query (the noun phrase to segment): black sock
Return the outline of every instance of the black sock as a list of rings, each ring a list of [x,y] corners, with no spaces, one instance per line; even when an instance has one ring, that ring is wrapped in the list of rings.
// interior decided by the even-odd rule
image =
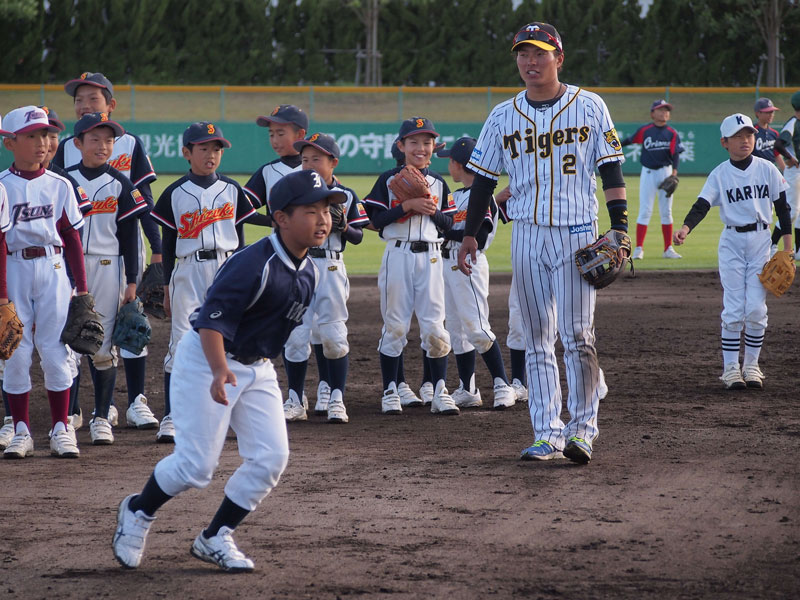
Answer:
[[[79,360],[77,364],[78,373],[74,378],[70,390],[70,404],[69,415],[76,415],[80,413],[79,398],[79,392],[81,376],[81,364]]]
[[[398,358],[397,373],[395,382],[396,382],[398,386],[406,381],[404,370],[404,350]],[[385,386],[384,389],[388,389]]]
[[[319,380],[328,383],[331,388],[333,387],[330,381],[331,376],[330,371],[329,359],[324,356],[323,348],[322,344],[314,344],[313,346],[318,368]]]
[[[203,532],[203,536],[208,539],[217,535],[221,527],[226,526],[234,530],[251,511],[245,509],[239,506],[225,496],[217,512],[209,525]]]
[[[398,369],[402,359],[402,355],[399,357],[391,357],[380,352],[379,356],[383,382],[383,388],[384,390],[388,389],[391,383],[399,384],[398,375]]]
[[[524,385],[526,385],[526,350],[520,350],[510,349],[511,364],[512,372],[512,379],[517,379]]]
[[[508,381],[504,365],[502,355],[498,342],[495,340],[490,349],[481,355],[492,377],[492,381],[494,384],[494,379],[499,378],[508,384]]]
[[[344,396],[344,393],[348,370],[349,359],[349,355],[345,355],[344,357],[337,359],[326,359],[328,364],[329,376],[328,382],[331,390],[340,390]]]
[[[464,353],[455,355],[459,377],[459,379],[464,390],[471,393],[471,381],[475,371],[475,350]]]
[[[128,400],[129,407],[140,394],[144,395],[146,364],[146,357],[139,357],[135,358],[123,358],[125,370]]]
[[[105,370],[97,370],[91,362],[89,364],[94,387],[94,394],[95,416],[101,418],[108,419],[108,414],[112,401],[116,377],[116,367]]]
[[[435,388],[439,381],[442,380],[446,381],[448,357],[446,356],[439,358],[432,358],[428,357],[427,360],[430,366],[431,376],[431,380]]]
[[[422,384],[432,382],[431,369],[429,359],[425,350],[423,350],[422,353],[423,373]]]
[[[170,397],[170,393],[171,373],[164,371],[164,388],[165,394],[164,407],[164,416],[169,415],[171,410]]]
[[[139,510],[152,517],[160,507],[172,498],[163,491],[158,484],[153,473],[145,485],[141,493],[133,498],[129,503],[129,508],[134,513]]]
[[[304,386],[308,361],[298,362],[293,362],[288,360],[284,353],[284,365],[287,377],[289,391],[294,391],[298,399],[302,402]]]
[[[782,236],[782,232],[779,226],[777,225],[776,225],[773,231],[771,241],[772,245],[777,245],[780,240]]]

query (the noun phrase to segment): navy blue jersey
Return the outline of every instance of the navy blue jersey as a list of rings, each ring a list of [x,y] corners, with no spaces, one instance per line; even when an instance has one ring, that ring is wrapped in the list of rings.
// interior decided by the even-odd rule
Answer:
[[[642,144],[641,157],[642,166],[651,169],[657,169],[671,165],[674,169],[678,169],[679,153],[684,150],[680,143],[679,133],[668,125],[660,126],[651,123],[641,127],[632,135],[622,140],[621,145]]]
[[[775,149],[775,141],[779,138],[779,134],[776,130],[769,127],[765,128],[761,128],[756,123],[755,127],[756,131],[755,136],[755,148],[752,155],[771,161],[770,162],[775,163],[776,159],[779,154]]]
[[[90,211],[93,205],[86,192],[70,174],[65,170],[57,165],[51,163],[48,167],[49,170],[69,180],[72,184],[75,191],[76,202],[77,202],[79,208],[84,215]]]
[[[223,334],[226,352],[241,356],[275,358],[280,355],[292,330],[299,325],[316,289],[319,279],[318,271],[312,260],[306,257],[296,266],[279,239],[276,232],[231,256],[219,269],[203,303],[190,317],[194,330],[211,329]]]
[[[278,158],[262,166],[253,174],[245,185],[244,190],[248,195],[254,208],[259,208],[266,205],[269,213],[268,203],[270,191],[276,182],[285,175],[301,169],[301,159],[300,155],[295,155]]]

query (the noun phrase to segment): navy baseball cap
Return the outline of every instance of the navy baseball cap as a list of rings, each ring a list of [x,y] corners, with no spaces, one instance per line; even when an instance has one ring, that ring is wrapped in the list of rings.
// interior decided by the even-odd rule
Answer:
[[[18,134],[25,133],[41,129],[46,129],[51,132],[56,132],[60,130],[50,123],[47,115],[42,109],[35,106],[24,106],[8,112],[3,119],[5,129],[3,135],[10,137],[14,137]]]
[[[223,148],[231,148],[231,143],[224,138],[221,128],[213,123],[209,122],[195,122],[186,128],[183,134],[183,146],[187,147],[191,144],[196,144],[211,141],[216,141],[220,142]]]
[[[421,117],[413,117],[403,121],[399,130],[398,139],[401,140],[411,135],[422,133],[426,133],[432,135],[434,138],[440,136],[435,130],[433,123],[429,119]]]
[[[41,109],[47,114],[49,123],[54,126],[59,128],[59,131],[64,131],[66,128],[62,121],[59,118],[56,112],[46,106],[37,107]]]
[[[754,112],[771,112],[779,110],[773,103],[770,98],[762,97],[757,100],[754,106]]]
[[[731,137],[743,129],[748,129],[751,133],[755,133],[756,131],[749,116],[740,113],[736,113],[725,118],[722,123],[720,129],[722,138],[726,138]]]
[[[76,137],[98,127],[104,126],[112,129],[115,137],[123,136],[126,130],[118,123],[110,119],[108,113],[94,112],[96,113],[88,113],[82,116],[75,124],[73,132]]]
[[[800,110],[800,91],[796,91],[791,97],[790,101],[792,105],[792,107],[796,110]]]
[[[304,111],[298,107],[293,105],[284,104],[278,106],[271,112],[269,116],[260,116],[256,119],[256,123],[262,127],[269,127],[271,123],[282,124],[293,124],[299,128],[307,130],[309,126],[309,122],[308,117]]]
[[[653,102],[650,110],[651,112],[659,108],[665,108],[671,111],[673,110],[673,106],[668,102],[664,99],[660,99]]]
[[[476,144],[477,140],[474,138],[467,136],[455,141],[451,148],[447,149],[443,149],[437,152],[437,156],[441,158],[451,158],[462,165],[466,165],[469,161],[473,150]]]
[[[314,134],[305,139],[294,142],[293,147],[298,152],[302,152],[302,149],[307,146],[311,146],[325,153],[334,158],[340,158],[340,150],[338,145],[333,137],[322,133],[314,133]]]
[[[111,83],[102,73],[84,72],[79,78],[71,80],[64,84],[64,88],[67,94],[73,97],[75,96],[77,88],[82,85],[89,85],[100,88],[107,89],[113,98],[113,87]]]
[[[392,156],[396,161],[405,162],[406,158],[405,159],[405,154],[401,151],[397,145],[397,142],[401,139],[397,136],[393,142],[392,141],[391,152]]]
[[[275,183],[270,192],[268,203],[270,214],[283,209],[291,205],[299,206],[312,204],[323,199],[329,199],[331,203],[338,204],[344,203],[348,197],[344,192],[330,189],[316,171],[307,169],[291,172],[284,176]]]
[[[557,50],[561,54],[563,50],[561,38],[555,27],[549,24],[540,22],[532,22],[523,27],[514,37],[512,48],[512,52],[518,50],[521,45],[528,44],[534,45],[547,51]]]

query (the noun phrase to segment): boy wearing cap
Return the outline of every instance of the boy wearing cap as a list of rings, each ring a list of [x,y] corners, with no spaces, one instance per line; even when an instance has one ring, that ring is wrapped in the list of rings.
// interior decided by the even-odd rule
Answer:
[[[789,119],[781,130],[776,146],[788,150],[795,159],[793,164],[787,160],[787,168],[782,172],[788,184],[787,197],[791,213],[791,219],[794,229],[795,247],[795,255],[800,257],[800,168],[796,159],[800,158],[800,90],[791,95],[791,103],[794,110],[794,116]],[[775,246],[784,233],[792,231],[788,229],[784,230],[778,223],[773,233],[772,242]]]
[[[110,445],[115,441],[108,416],[115,387],[118,358],[112,340],[117,313],[121,305],[136,299],[136,283],[138,271],[137,215],[150,210],[148,204],[129,179],[109,164],[115,141],[124,134],[124,128],[104,113],[85,113],[74,126],[74,145],[81,152],[82,160],[66,170],[86,192],[92,208],[85,216],[85,222],[81,232],[88,287],[95,300],[96,311],[101,315],[104,332],[103,342],[99,350],[91,356],[89,364],[95,395],[94,415],[90,422],[90,434],[93,445]]]
[[[224,150],[231,147],[218,125],[210,122],[196,122],[187,127],[183,134],[183,155],[190,165],[190,171],[165,189],[153,210],[153,217],[162,225],[165,311],[171,318],[171,330],[169,348],[164,360],[165,414],[156,437],[157,442],[168,443],[174,442],[174,426],[170,413],[171,408],[170,379],[175,351],[180,340],[191,327],[188,316],[200,305],[219,268],[232,253],[245,245],[243,222],[255,212],[248,198],[237,182],[217,172]]]
[[[710,174],[682,227],[674,234],[675,245],[683,244],[691,230],[704,218],[711,206],[719,206],[721,219],[725,225],[718,246],[720,279],[723,287],[723,301],[721,337],[724,370],[721,379],[727,389],[762,388],[764,376],[758,362],[767,324],[766,290],[757,277],[770,257],[770,227],[773,206],[783,231],[790,232],[790,213],[786,198],[787,183],[772,162],[752,155],[755,145],[755,129],[750,118],[742,114],[734,114],[725,118],[721,125],[721,143],[731,158],[717,166]],[[782,235],[784,250],[791,251],[791,233]],[[744,358],[740,369],[740,340],[743,329],[745,340]]]
[[[295,142],[303,140],[306,135],[309,125],[308,117],[302,109],[293,105],[284,104],[278,106],[267,116],[260,116],[255,120],[258,126],[268,128],[270,143],[278,158],[261,166],[251,177],[244,187],[251,200],[252,205],[257,209],[268,205],[270,190],[280,178],[289,173],[301,169],[301,160],[299,152],[294,147]],[[270,216],[256,215],[248,221],[254,224],[271,226]]]
[[[653,202],[657,197],[661,221],[664,246],[663,257],[669,259],[680,259],[681,257],[672,246],[673,221],[672,212],[673,197],[658,186],[670,175],[678,176],[679,153],[683,151],[677,131],[668,125],[673,106],[665,100],[661,99],[652,103],[650,113],[652,123],[640,127],[634,134],[623,139],[620,145],[641,144],[641,160],[642,168],[639,189],[639,211],[636,230],[636,246],[632,255],[632,259],[644,259],[643,246],[648,226],[653,210]]]
[[[172,412],[177,432],[173,454],[160,461],[140,494],[129,495],[120,503],[113,547],[115,558],[126,568],[136,568],[141,561],[148,532],[158,508],[174,496],[190,488],[205,488],[211,481],[230,425],[237,435],[238,451],[244,461],[225,484],[225,497],[208,527],[195,538],[190,554],[230,572],[252,571],[255,564],[236,547],[232,534],[238,524],[252,512],[277,483],[288,462],[289,448],[280,389],[271,360],[279,356],[290,333],[302,320],[318,282],[318,269],[307,257],[307,248],[321,245],[331,230],[330,203],[344,203],[347,194],[329,189],[317,172],[302,170],[282,178],[272,189],[269,208],[275,224],[275,232],[235,254],[220,267],[203,303],[191,316],[192,329],[183,336],[176,351],[172,377]]]
[[[354,191],[344,186],[333,174],[339,160],[340,150],[333,137],[316,132],[306,139],[294,143],[294,148],[300,152],[302,168],[315,170],[330,189],[345,192],[347,199],[340,209],[332,212],[332,230],[323,244],[310,248],[308,253],[319,270],[320,280],[313,304],[307,312],[302,323],[290,335],[284,350],[284,360],[289,388],[284,413],[287,421],[306,420],[306,410],[302,402],[307,362],[310,355],[309,342],[313,344],[319,372],[319,383],[315,408],[317,414],[327,414],[327,421],[334,423],[345,423],[349,420],[343,400],[348,369],[349,346],[347,336],[349,284],[343,256],[347,243],[360,244],[363,237],[362,227],[369,222],[366,211]]]
[[[444,232],[452,227],[452,214],[456,209],[448,186],[440,175],[428,169],[438,135],[431,120],[420,117],[413,117],[402,122],[399,133],[398,147],[405,155],[406,164],[419,169],[425,177],[429,190],[425,196],[400,202],[388,184],[403,169],[396,167],[381,174],[365,200],[370,220],[386,243],[378,279],[382,315],[384,323],[378,347],[383,381],[382,413],[387,414],[401,414],[402,405],[398,390],[398,369],[412,315],[416,315],[420,328],[421,344],[428,358],[434,390],[430,412],[448,415],[459,415],[459,409],[446,389],[447,356],[450,350],[449,334],[445,328],[444,286],[440,245]]]
[[[141,139],[129,132],[125,132],[119,139],[115,140],[113,152],[109,160],[110,165],[129,178],[151,209],[154,205],[150,184],[157,178]],[[80,76],[65,83],[64,90],[72,99],[77,120],[87,113],[105,113],[110,115],[117,106],[112,83],[100,72],[84,72]],[[144,393],[147,347],[138,356],[124,349],[120,350],[125,368],[128,402],[126,420],[129,427],[148,429],[156,426],[157,422],[149,407]],[[150,211],[143,211],[139,216],[143,232],[150,244],[152,264],[161,261],[161,241],[157,225],[150,215]],[[66,137],[61,143],[53,162],[64,169],[79,163],[82,155],[74,143],[73,137]],[[142,237],[138,235],[139,280],[143,274],[146,258],[146,251]],[[117,408],[112,404],[109,414],[109,421],[116,426],[118,418]],[[77,386],[74,387],[72,402],[72,409],[78,412]]]
[[[476,142],[475,138],[463,137],[454,142],[452,148],[438,151],[437,156],[449,159],[448,170],[454,181],[465,186],[453,192],[453,200],[456,208],[452,228],[444,233],[445,241],[442,245],[443,269],[445,284],[446,327],[449,333],[458,368],[460,384],[451,396],[459,408],[478,407],[482,405],[480,390],[475,386],[475,350],[481,355],[492,377],[494,396],[493,409],[500,410],[513,406],[516,401],[516,394],[509,384],[504,365],[500,348],[488,319],[489,267],[485,254],[496,232],[498,216],[497,202],[492,201],[476,236],[478,247],[477,257],[470,276],[466,276],[458,270],[458,253],[463,237],[470,190],[475,174],[467,165]]]
[[[68,422],[69,392],[72,381],[67,346],[59,340],[66,320],[72,290],[64,266],[64,257],[69,262],[75,281],[78,295],[88,294],[81,239],[77,229],[83,225],[83,219],[74,199],[74,189],[68,180],[42,167],[50,146],[46,132],[59,129],[49,123],[47,113],[35,106],[25,106],[12,111],[3,118],[4,127],[14,136],[3,140],[5,147],[15,155],[13,164],[0,174],[0,183],[6,188],[11,224],[0,240],[0,254],[7,259],[5,281],[0,277],[0,301],[5,298],[13,302],[24,326],[21,344],[5,364],[3,387],[7,394],[15,428],[15,436],[4,452],[6,458],[23,458],[33,454],[28,408],[31,385],[30,370],[34,344],[40,357],[51,411],[52,427],[50,438],[51,455],[67,458],[78,458],[79,452],[74,430]]]

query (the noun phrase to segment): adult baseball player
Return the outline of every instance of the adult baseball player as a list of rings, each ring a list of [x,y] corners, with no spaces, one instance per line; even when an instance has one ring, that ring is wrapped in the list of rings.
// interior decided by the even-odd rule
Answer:
[[[795,256],[800,255],[800,166],[796,165],[792,166],[788,165],[783,173],[788,185],[787,198],[790,208],[794,231]],[[781,130],[779,139],[776,143],[787,149],[796,159],[800,159],[800,90],[791,95],[791,103],[795,112],[794,116],[789,119]],[[772,238],[773,245],[776,244],[782,233],[777,225]]]
[[[652,123],[642,126],[632,135],[622,140],[621,145],[641,144],[641,162],[642,166],[639,191],[639,214],[637,218],[636,237],[636,245],[632,259],[644,259],[643,246],[648,226],[653,210],[654,198],[658,200],[664,246],[663,257],[670,259],[680,259],[681,257],[672,246],[673,223],[672,210],[673,195],[660,188],[660,184],[670,175],[678,176],[679,153],[683,151],[677,131],[667,125],[673,106],[664,99],[653,101],[650,111]]]
[[[565,61],[561,38],[553,25],[536,22],[524,26],[515,36],[512,48],[526,90],[495,107],[484,125],[468,166],[479,174],[473,183],[459,262],[460,268],[467,274],[476,258],[477,243],[475,237],[502,169],[509,174],[511,195],[506,206],[510,217],[515,220],[512,236],[512,266],[525,328],[530,410],[535,442],[522,452],[521,459],[546,460],[564,456],[583,465],[592,458],[592,444],[598,433],[599,375],[594,329],[595,288],[583,279],[574,264],[574,253],[597,238],[596,168],[600,170],[612,228],[627,231],[627,204],[621,166],[624,156],[608,109],[600,97],[575,86],[561,83],[557,74]],[[565,426],[561,419],[562,397],[555,351],[556,331],[563,342],[568,389],[567,405],[571,418]]]

